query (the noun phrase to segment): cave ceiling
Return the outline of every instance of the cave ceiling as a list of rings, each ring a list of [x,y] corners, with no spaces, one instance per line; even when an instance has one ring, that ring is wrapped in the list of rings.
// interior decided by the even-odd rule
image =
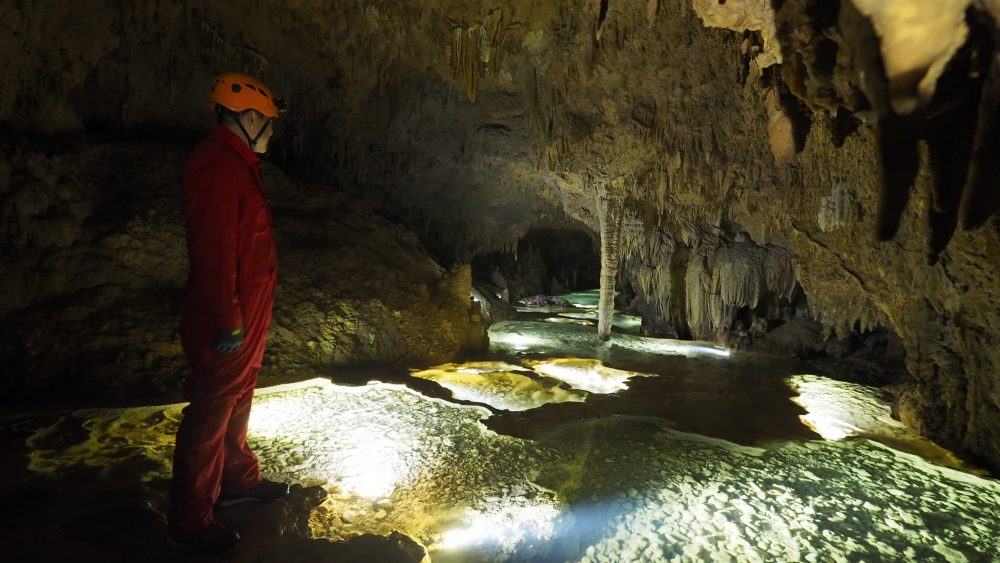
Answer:
[[[916,140],[895,143],[901,137],[959,136],[968,140],[959,158],[980,150],[993,133],[978,127],[980,89],[989,72],[989,40],[971,41],[966,12],[973,0],[857,0],[850,2],[744,0],[496,2],[146,2],[139,4],[89,0],[68,6],[36,4],[0,7],[0,51],[16,55],[0,74],[6,87],[0,94],[0,120],[14,129],[44,132],[147,130],[199,131],[210,118],[201,97],[212,74],[234,68],[258,75],[290,100],[293,110],[286,120],[272,157],[296,172],[359,192],[392,208],[442,254],[457,259],[511,245],[537,222],[596,227],[593,199],[610,185],[623,186],[641,216],[652,206],[661,217],[667,204],[721,209],[755,184],[796,182],[788,161],[808,140],[829,149],[844,140],[808,134],[809,124],[825,120],[853,132],[858,120],[877,132],[881,151],[873,165],[884,168],[880,210],[875,220],[881,239],[895,235],[915,174]],[[991,171],[942,172],[937,207],[945,217],[931,227],[934,253],[946,246],[962,203],[965,226],[982,225],[996,205],[980,177]],[[961,67],[945,95],[935,96],[938,80],[953,67]],[[701,200],[674,188],[677,182],[717,192]],[[981,26],[993,4],[976,5]],[[948,114],[945,134],[933,119]],[[73,24],[84,13],[88,26]]]

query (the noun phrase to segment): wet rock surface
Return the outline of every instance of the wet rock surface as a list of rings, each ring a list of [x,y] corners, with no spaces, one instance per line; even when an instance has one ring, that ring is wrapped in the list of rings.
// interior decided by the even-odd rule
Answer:
[[[571,303],[564,299],[556,296],[534,295],[520,299],[517,304],[528,307],[572,307]]]
[[[180,177],[189,150],[183,145],[147,143],[107,142],[66,148],[53,154],[32,149],[30,144],[15,145],[3,162],[8,175],[0,190],[4,205],[2,228],[8,235],[2,248],[7,289],[0,300],[0,356],[7,403],[62,401],[135,401],[137,397],[177,396],[187,368],[177,334],[187,265]],[[484,345],[483,323],[470,312],[471,269],[465,265],[445,271],[430,258],[412,233],[378,216],[363,203],[329,188],[290,179],[273,165],[264,164],[265,183],[272,203],[279,254],[279,284],[262,381],[293,376],[296,370],[348,365],[376,365],[423,359],[443,359],[462,350]]]
[[[198,560],[264,561],[327,558],[349,561],[456,561],[670,561],[677,557],[758,561],[781,560],[926,559],[988,560],[998,556],[995,541],[1000,490],[996,481],[935,464],[884,444],[891,444],[960,468],[963,463],[888,418],[889,408],[877,390],[814,376],[793,377],[802,411],[782,405],[785,426],[769,422],[755,430],[781,434],[740,438],[741,445],[714,436],[733,432],[740,422],[719,417],[705,435],[677,430],[694,419],[674,409],[690,398],[657,411],[646,383],[683,389],[694,383],[700,393],[722,399],[755,369],[738,358],[704,361],[676,356],[670,364],[702,373],[701,384],[661,375],[637,378],[595,403],[600,388],[582,404],[549,405],[533,412],[537,419],[496,425],[531,437],[516,437],[485,428],[496,426],[487,408],[433,397],[398,384],[338,385],[323,379],[264,391],[255,399],[250,438],[267,476],[295,483],[289,498],[271,503],[248,503],[217,511],[216,517],[241,530],[243,546],[222,557],[192,557],[162,543],[170,447],[181,405],[26,415],[0,418],[4,476],[0,500],[25,507],[15,517],[7,510],[0,535],[18,560],[151,561]],[[745,416],[776,411],[781,392],[764,404],[739,410]],[[826,440],[790,425],[801,411]],[[757,371],[754,386],[780,386],[780,374]],[[548,358],[550,365],[589,370],[586,360]],[[606,361],[618,367],[626,356],[610,355]],[[501,386],[488,391],[501,399],[509,393]],[[725,370],[751,370],[734,379]],[[604,376],[614,379],[625,373],[611,369]]]
[[[609,343],[599,342],[594,328],[548,322],[534,317],[492,326],[493,359],[452,363],[402,374],[389,370],[365,374],[337,373],[346,385],[323,378],[258,390],[251,416],[249,440],[267,477],[293,483],[291,496],[272,503],[248,503],[216,511],[216,517],[242,531],[244,545],[223,557],[191,557],[163,543],[172,446],[183,404],[0,415],[0,500],[20,509],[0,513],[0,536],[16,560],[151,561],[202,560],[256,561],[333,559],[348,561],[574,561],[669,561],[677,558],[746,560],[995,559],[1000,487],[983,472],[892,419],[885,390],[800,372],[807,366],[697,343],[655,339],[617,332]],[[563,296],[575,306],[593,306],[597,291]]]

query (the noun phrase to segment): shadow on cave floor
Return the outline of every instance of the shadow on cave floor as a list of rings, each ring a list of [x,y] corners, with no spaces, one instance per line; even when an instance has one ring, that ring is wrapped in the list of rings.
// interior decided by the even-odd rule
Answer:
[[[252,414],[250,439],[267,476],[295,483],[290,499],[273,503],[243,505],[220,511],[218,517],[243,531],[244,545],[220,559],[235,561],[507,561],[660,561],[682,556],[701,561],[722,553],[735,560],[868,559],[921,560],[976,560],[1000,557],[994,538],[1000,533],[1000,482],[967,472],[961,461],[896,424],[879,390],[808,374],[798,363],[733,352],[709,344],[645,338],[618,331],[609,343],[599,343],[588,318],[549,322],[558,313],[530,314],[493,326],[490,351],[447,364],[346,371],[260,390]],[[159,561],[215,559],[186,555],[162,543],[171,451],[183,404],[19,415],[0,419],[0,498],[9,509],[0,512],[0,537],[16,561]]]

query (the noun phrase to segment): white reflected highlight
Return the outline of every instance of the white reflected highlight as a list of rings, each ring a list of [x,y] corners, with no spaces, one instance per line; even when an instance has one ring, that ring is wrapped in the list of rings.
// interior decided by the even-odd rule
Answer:
[[[642,320],[639,316],[623,314],[616,312],[612,317],[612,322],[613,326],[627,330],[632,331],[641,327]],[[558,317],[573,319],[584,321],[589,321],[596,323],[600,317],[597,311],[592,311],[579,313],[558,313]]]
[[[827,440],[834,441],[856,436],[872,439],[897,449],[921,456],[937,464],[979,474],[988,474],[984,470],[971,466],[951,452],[892,418],[889,397],[881,389],[812,375],[798,375],[787,378],[786,383],[800,395],[791,399],[806,410],[807,414],[799,416],[803,423]]]
[[[788,378],[787,382],[791,388],[800,395],[792,400],[808,411],[805,415],[800,415],[802,422],[828,440],[839,440],[853,435],[866,434],[893,436],[901,436],[907,433],[905,427],[899,422],[891,418],[891,409],[885,397],[878,389],[857,384],[839,381],[812,375],[799,375]]]
[[[344,488],[360,496],[371,499],[384,498],[392,494],[403,476],[407,474],[408,470],[401,454],[406,448],[395,442],[386,438],[384,431],[369,425],[364,425],[343,430],[349,443],[364,444],[347,452],[346,460],[341,477],[341,483]]]
[[[321,404],[310,404],[282,393],[269,392],[256,397],[249,421],[249,433],[253,439],[296,440],[298,433],[310,430],[305,422],[311,425],[333,414],[340,415],[330,421],[331,432],[335,433],[341,448],[326,459],[313,457],[314,464],[302,469],[307,480],[335,483],[342,489],[365,498],[376,499],[389,496],[412,470],[405,460],[418,445],[418,437],[408,435],[395,427],[399,423],[372,415],[355,417],[352,424],[343,424],[342,413],[331,413],[321,410]],[[318,387],[346,396],[364,393],[379,389],[406,389],[402,387],[376,383],[356,388],[335,386],[325,379],[316,379],[294,386],[298,388]]]
[[[586,399],[586,393],[575,390],[561,388],[552,382],[537,378],[533,372],[521,367],[502,362],[470,362],[463,364],[450,363],[411,373],[413,377],[430,380],[435,382],[451,391],[454,397],[461,400],[486,404],[498,409],[512,411],[522,411],[536,408],[549,403],[582,402]]]
[[[706,342],[651,338],[628,334],[614,333],[609,343],[598,341],[595,328],[558,323],[527,321],[504,321],[492,325],[489,330],[492,349],[545,354],[587,356],[599,351],[617,348],[646,354],[677,355],[688,357],[712,357],[725,359],[731,357],[730,350]]]
[[[544,322],[552,323],[565,324],[573,324],[587,326],[593,326],[592,322],[587,320],[583,320],[570,318],[566,318],[559,316],[555,317],[549,317],[544,319]]]
[[[599,417],[553,426],[532,442],[494,433],[482,424],[489,411],[427,397],[400,385],[339,386],[323,380],[257,391],[251,424],[251,442],[270,478],[325,487],[330,496],[310,514],[308,524],[313,537],[341,541],[367,533],[384,537],[399,531],[432,548],[435,561],[785,561],[1000,561],[1000,482],[936,465],[866,438],[894,437],[885,444],[915,444],[888,414],[889,408],[878,389],[805,375],[788,379],[808,409],[834,421],[834,433],[857,432],[864,438],[835,441],[816,440],[776,442],[764,450],[670,429],[665,421],[633,416]],[[65,478],[101,466],[110,480],[168,479],[172,444],[182,404],[134,409],[87,409],[49,420],[25,441],[31,450],[31,470]],[[472,375],[489,373],[487,365],[462,365],[454,371]],[[561,501],[557,490],[575,491]]]
[[[564,294],[557,296],[565,299],[577,307],[584,308],[594,308],[598,307],[600,298],[600,289],[591,289],[593,290],[580,291],[567,294]],[[621,292],[615,292],[614,295],[616,296]]]
[[[659,339],[625,335],[613,339],[614,344],[635,351],[655,354],[672,355],[679,355],[687,357],[708,356],[720,358],[731,358],[731,351],[725,348],[702,342],[692,341],[693,342],[665,339]]]
[[[482,550],[508,552],[514,549],[518,543],[528,540],[545,541],[551,539],[554,533],[554,523],[559,514],[557,508],[551,505],[536,505],[532,506],[507,506],[491,507],[483,511],[473,511],[467,514],[465,526],[445,532],[439,544],[433,546],[431,550],[463,550],[471,548],[478,548]]]
[[[633,377],[652,376],[654,375],[611,368],[603,365],[601,361],[588,359],[565,358],[542,361],[530,361],[524,362],[537,373],[563,381],[574,388],[593,393],[609,394],[628,389],[627,381]]]
[[[491,343],[499,345],[516,350],[526,350],[530,348],[549,344],[546,339],[535,336],[527,335],[516,333],[507,333],[501,332],[493,333],[491,330],[490,337]]]

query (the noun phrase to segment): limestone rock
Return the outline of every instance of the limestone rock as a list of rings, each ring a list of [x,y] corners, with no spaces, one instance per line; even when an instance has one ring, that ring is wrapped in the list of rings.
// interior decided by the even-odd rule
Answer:
[[[9,164],[11,186],[0,193],[7,203],[0,220],[9,237],[1,248],[8,290],[0,300],[2,382],[22,401],[45,394],[49,400],[61,394],[77,399],[167,396],[178,393],[186,367],[177,332],[187,263],[178,179],[188,151],[177,145],[123,143],[89,147],[50,159],[39,152]],[[297,372],[339,365],[383,364],[402,359],[444,359],[463,349],[480,349],[486,344],[483,323],[470,309],[471,270],[466,263],[446,272],[421,250],[410,233],[378,216],[362,203],[331,190],[290,180],[273,166],[265,165],[265,181],[272,203],[279,250],[279,284],[263,378],[285,378]]]
[[[706,27],[721,27],[741,33],[745,31],[755,31],[761,34],[764,44],[763,49],[756,57],[757,65],[763,69],[782,62],[780,49],[777,42],[773,8],[768,0],[730,0],[726,3],[715,0],[691,0],[695,10],[702,19]]]
[[[881,52],[890,86],[893,109],[899,114],[907,114],[930,103],[938,81],[946,66],[966,40],[969,32],[965,22],[966,10],[973,0],[851,0],[858,9],[872,20],[876,32],[881,39]]]
[[[836,183],[829,194],[820,199],[820,209],[817,216],[817,221],[821,231],[827,232],[855,223],[861,219],[861,207],[855,190],[848,182],[841,181]]]

